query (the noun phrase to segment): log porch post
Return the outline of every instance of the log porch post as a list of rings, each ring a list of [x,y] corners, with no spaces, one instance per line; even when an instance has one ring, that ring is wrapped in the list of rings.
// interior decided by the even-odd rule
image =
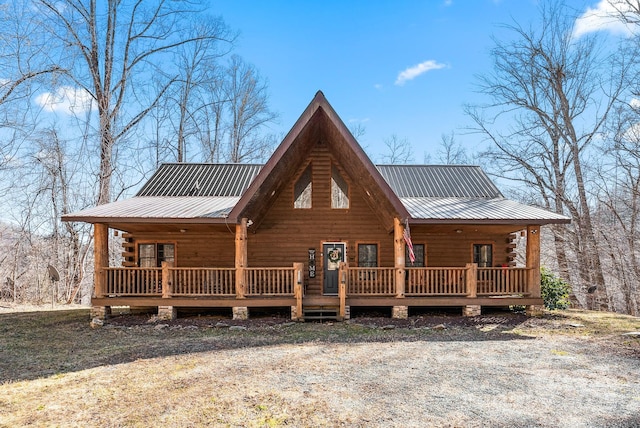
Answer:
[[[404,228],[400,219],[394,217],[394,246],[395,288],[396,298],[404,298],[405,288],[405,246],[403,234]]]
[[[339,265],[339,283],[338,287],[339,295],[339,307],[338,320],[341,321],[345,320],[346,316],[346,292],[347,282],[348,268],[348,264],[342,261]]]
[[[540,283],[541,279],[540,270],[540,227],[535,225],[528,225],[527,229],[526,256],[527,276],[528,290],[531,296],[537,298],[541,297]]]
[[[94,289],[95,297],[100,298],[105,296],[107,289],[105,268],[109,266],[108,235],[108,225],[99,223],[94,223]]]
[[[466,268],[466,291],[469,298],[477,298],[477,263],[467,263]]]
[[[294,320],[302,320],[303,318],[303,279],[304,278],[303,274],[304,264],[302,263],[295,263],[293,264],[295,275],[294,292],[294,296],[296,300],[295,313]]]
[[[239,224],[236,225],[235,246],[236,292],[236,298],[241,299],[245,298],[245,269],[247,266],[247,218],[242,218]]]

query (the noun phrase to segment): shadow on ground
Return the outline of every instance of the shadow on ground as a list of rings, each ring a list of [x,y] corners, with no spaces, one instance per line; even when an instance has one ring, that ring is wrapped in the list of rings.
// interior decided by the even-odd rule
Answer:
[[[147,315],[122,315],[111,317],[103,327],[90,329],[88,309],[63,311],[10,313],[0,315],[0,383],[29,380],[102,366],[131,362],[136,360],[200,352],[289,344],[402,342],[415,341],[492,341],[529,340],[533,337],[516,334],[513,330],[533,320],[522,314],[503,313],[469,317],[454,316],[446,314],[420,314],[401,320],[363,315],[344,323],[293,323],[285,317],[275,315],[259,317],[241,321],[211,315],[185,317],[170,321],[160,321]]]

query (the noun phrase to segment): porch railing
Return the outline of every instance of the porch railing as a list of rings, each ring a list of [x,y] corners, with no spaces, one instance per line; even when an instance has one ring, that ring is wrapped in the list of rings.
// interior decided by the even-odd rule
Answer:
[[[165,267],[161,268],[111,267],[102,269],[103,288],[96,287],[97,297],[108,296],[215,296],[220,297],[297,296],[296,287],[302,285],[303,263],[296,263],[294,267],[244,268],[225,268]],[[479,296],[532,295],[528,286],[531,270],[527,268],[478,268],[472,263],[464,267],[445,267],[405,268],[404,273],[393,267],[342,267],[340,273],[340,284],[344,283],[344,296],[463,296],[474,297]],[[404,277],[403,291],[399,292],[395,282]],[[236,281],[242,281],[241,286]]]
[[[245,294],[248,296],[273,295],[293,295],[296,272],[295,268],[282,267],[284,268],[244,268],[245,276],[245,285],[246,289]]]
[[[349,267],[347,270],[347,276],[348,278],[346,291],[348,295],[395,295],[394,268],[378,267]]]
[[[449,295],[468,295],[467,282],[468,268],[433,268],[407,268],[405,291],[405,295],[410,296]]]
[[[528,295],[527,278],[530,269],[526,268],[477,268],[477,295]]]
[[[235,285],[235,268],[168,268],[172,285],[171,295],[176,296],[233,296],[236,294]]]
[[[104,268],[106,279],[106,284],[105,295],[129,296],[140,295],[158,296],[162,294],[162,268],[137,268]]]

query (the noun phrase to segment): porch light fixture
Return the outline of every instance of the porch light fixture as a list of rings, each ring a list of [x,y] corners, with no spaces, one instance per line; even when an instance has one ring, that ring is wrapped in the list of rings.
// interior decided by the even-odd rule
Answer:
[[[182,233],[184,233],[188,230],[184,229],[180,229],[181,234]]]
[[[457,229],[454,231],[458,234],[462,233],[462,229]]]

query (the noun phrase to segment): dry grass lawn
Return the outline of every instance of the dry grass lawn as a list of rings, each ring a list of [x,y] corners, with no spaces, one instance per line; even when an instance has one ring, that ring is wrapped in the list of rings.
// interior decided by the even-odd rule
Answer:
[[[210,317],[186,318],[164,324],[142,316],[117,316],[102,328],[89,329],[88,309],[38,312],[9,312],[0,308],[0,427],[33,426],[70,426],[145,427],[149,426],[312,427],[342,426],[355,427],[491,426],[630,427],[640,425],[640,337],[623,333],[640,332],[640,319],[607,313],[564,311],[533,318],[507,313],[468,318],[439,315],[420,316],[404,320],[357,318],[348,323],[295,324],[273,317],[238,322]],[[230,329],[224,324],[247,327]]]

